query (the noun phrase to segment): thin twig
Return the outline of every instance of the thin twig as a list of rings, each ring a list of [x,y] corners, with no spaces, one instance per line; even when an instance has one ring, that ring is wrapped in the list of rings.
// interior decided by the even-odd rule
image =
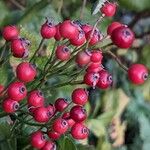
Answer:
[[[24,12],[25,9],[26,8],[17,1],[15,0],[9,0],[9,1],[21,10],[23,10]]]
[[[115,54],[110,51],[106,51],[106,53],[110,55],[119,65],[119,66],[125,70],[126,71],[128,71],[128,69],[121,61]]]
[[[83,0],[81,10],[80,15],[80,19],[83,19],[84,11],[84,9],[86,5],[87,0]]]

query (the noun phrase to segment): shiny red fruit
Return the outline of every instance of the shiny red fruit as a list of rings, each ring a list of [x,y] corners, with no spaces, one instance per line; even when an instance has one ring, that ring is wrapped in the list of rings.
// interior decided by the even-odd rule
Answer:
[[[36,107],[40,107],[44,106],[44,97],[41,91],[37,90],[33,90],[35,91],[31,91],[28,96],[27,101],[29,106],[34,106],[36,109]]]
[[[79,32],[78,36],[73,38],[74,39],[70,39],[70,43],[75,46],[80,46],[84,44],[86,41],[85,34],[82,30],[80,31]]]
[[[80,105],[85,105],[88,100],[88,91],[82,88],[79,88],[75,89],[72,93],[72,99],[73,103]]]
[[[99,73],[99,80],[97,84],[97,88],[98,87],[101,89],[105,89],[109,88],[112,83],[112,78],[111,74],[107,71],[105,70],[101,70]]]
[[[28,56],[28,47],[30,44],[31,43],[27,40],[23,38],[18,38],[20,39],[15,39],[11,41],[11,51],[13,56],[19,58],[24,58]]]
[[[116,11],[116,4],[114,3],[107,2],[101,7],[100,11],[103,12],[101,13],[108,17],[111,17],[115,15]]]
[[[28,62],[23,62],[19,64],[16,69],[16,74],[18,79],[23,82],[29,82],[33,81],[37,74],[37,73],[36,69],[34,65]]]
[[[124,49],[129,48],[132,46],[134,39],[135,39],[134,34],[128,27],[122,26],[117,28],[112,32],[111,36],[112,42],[116,45],[121,48],[126,48]]]
[[[50,132],[49,130],[47,134],[50,139],[55,140],[59,139],[61,136],[61,134],[57,132],[53,131],[55,130],[50,130]]]
[[[60,33],[63,38],[72,39],[75,37],[77,37],[79,32],[78,29],[78,28],[77,24],[73,21],[69,20],[65,20],[65,21],[61,23],[59,29]]]
[[[62,112],[63,111],[68,107],[68,103],[69,104],[67,100],[63,98],[59,98],[55,101],[55,105],[56,111]]]
[[[46,107],[48,111],[49,116],[51,119],[52,115],[53,117],[56,111],[55,106],[52,104],[50,104],[47,106]]]
[[[139,85],[144,83],[148,78],[148,69],[142,64],[134,64],[130,66],[128,70],[128,77],[133,84]]]
[[[47,20],[46,23],[43,24],[41,28],[41,32],[40,30],[41,34],[41,36],[45,39],[49,39],[54,37],[56,33],[56,28],[51,22]]]
[[[100,32],[96,29],[93,33],[92,35],[92,30],[87,33],[86,35],[86,39],[89,40],[90,39],[89,45],[90,44],[92,46],[96,44],[102,40],[103,36]]]
[[[92,26],[88,24],[85,24],[81,26],[81,27],[85,34],[86,34],[93,29],[93,26]]]
[[[60,134],[64,134],[68,129],[69,126],[67,121],[61,118],[59,118],[55,120],[53,124],[53,126],[52,126],[54,131],[60,133]]]
[[[70,117],[76,122],[82,122],[87,118],[87,114],[86,111],[82,106],[77,105],[73,107],[72,108],[70,111]]]
[[[84,125],[80,123],[75,123],[71,130],[71,134],[73,138],[79,140],[86,139],[88,137],[89,133],[89,129]]]
[[[16,26],[8,25],[9,26],[5,26],[2,31],[2,35],[3,37],[6,41],[10,41],[14,39],[18,38],[19,34],[19,30]]]
[[[57,59],[62,60],[60,61],[65,61],[69,59],[71,54],[71,53],[70,49],[66,46],[64,45],[60,45],[62,46],[58,46],[55,53]]]
[[[75,59],[76,63],[80,66],[84,66],[87,65],[90,61],[90,52],[86,51],[80,51],[82,52],[78,52],[76,56],[76,61]]]
[[[44,146],[43,146],[41,150],[56,150],[56,144],[55,143],[51,141],[47,141]]]
[[[97,50],[93,50],[91,53],[91,61],[95,63],[96,63],[100,62],[101,64],[103,56],[101,51]]]
[[[8,98],[4,100],[2,104],[2,107],[4,111],[8,113],[12,113],[18,110],[19,108],[19,103],[18,102],[13,100],[9,98]]]
[[[98,82],[99,78],[99,73],[91,72],[87,72],[84,76],[84,83],[90,86],[91,86],[95,87]]]
[[[60,33],[59,28],[61,23],[60,23],[56,25],[56,33],[54,37],[56,41],[62,40],[61,39],[62,37]]]
[[[87,69],[85,70],[88,72],[94,73],[98,73],[99,71],[103,70],[103,66],[102,66],[101,62],[97,62],[99,63],[90,63]]]
[[[11,83],[8,87],[7,93],[8,91],[8,96],[12,99],[16,101],[20,101],[24,99],[26,97],[27,93],[26,87],[25,87],[24,83],[16,81],[16,82]]]
[[[39,107],[35,109],[33,113],[33,117],[35,120],[36,121],[41,123],[48,122],[50,118],[51,115],[46,107]]]
[[[31,134],[31,140],[30,138],[31,142],[31,145],[35,148],[39,149],[43,148],[46,143],[46,137],[45,137],[43,132],[41,131],[37,131]]]
[[[113,22],[108,26],[107,30],[107,34],[110,35],[111,35],[113,31],[119,27],[123,26],[121,23],[117,22]]]
[[[70,113],[69,112],[65,112],[62,117],[64,119],[67,121],[70,128],[75,124],[75,121],[70,117]]]

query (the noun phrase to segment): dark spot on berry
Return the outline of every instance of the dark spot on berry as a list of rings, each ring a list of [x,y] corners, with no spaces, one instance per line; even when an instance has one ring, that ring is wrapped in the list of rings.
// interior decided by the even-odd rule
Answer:
[[[88,133],[88,129],[87,128],[83,128],[82,131],[83,134]]]
[[[40,91],[38,91],[37,95],[38,93],[38,96],[42,97],[43,95],[44,94]]]
[[[63,50],[64,52],[68,52],[69,50],[69,48],[68,47],[64,47]]]
[[[112,76],[110,76],[112,75],[108,76],[107,80],[110,82],[112,82]]]
[[[13,106],[14,110],[18,110],[19,108],[19,104],[17,103],[16,102]]]
[[[64,120],[63,119],[62,124],[63,126],[67,126],[67,122]]]
[[[85,115],[86,113],[86,109],[82,108],[82,111]]]
[[[44,135],[42,135],[41,139],[44,140],[46,139],[46,136]]]
[[[143,79],[146,80],[148,79],[148,74],[146,73],[143,74]]]
[[[22,93],[24,93],[26,89],[25,87],[21,87],[19,91]]]

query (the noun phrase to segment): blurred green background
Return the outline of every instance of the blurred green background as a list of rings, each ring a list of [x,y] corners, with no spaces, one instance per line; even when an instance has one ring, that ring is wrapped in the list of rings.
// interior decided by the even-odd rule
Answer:
[[[150,150],[150,78],[143,86],[133,86],[129,81],[126,74],[110,56],[106,55],[105,54],[103,63],[106,68],[112,73],[114,82],[112,88],[105,91],[97,89],[87,88],[90,93],[89,103],[86,106],[89,116],[87,120],[87,124],[91,131],[88,140],[76,142],[69,136],[66,138],[62,137],[57,143],[60,150],[129,150]],[[40,39],[40,34],[39,32],[41,24],[45,21],[45,17],[49,17],[53,19],[55,23],[60,22],[65,19],[78,19],[82,18],[82,22],[93,24],[101,13],[94,15],[91,14],[91,10],[95,10],[96,6],[104,0],[84,0],[86,4],[83,10],[83,16],[80,16],[81,12],[81,8],[83,4],[83,0],[0,0],[0,28],[8,24],[16,24],[21,27],[21,35],[31,40],[32,45],[30,49],[30,57],[38,46]],[[119,6],[115,18],[106,18],[99,24],[98,28],[105,34],[107,29],[108,24],[114,20],[128,25],[134,30],[136,37],[135,43],[131,49],[127,50],[117,49],[111,49],[121,60],[127,67],[133,63],[144,63],[150,70],[150,0],[117,0]],[[12,135],[12,125],[11,125],[8,117],[4,117],[0,119],[0,150],[25,150],[32,149],[29,144],[28,134],[37,129],[36,128],[21,124],[14,129]],[[10,63],[0,68],[0,83],[6,86],[14,74],[12,68],[21,61],[10,57]],[[71,92],[76,86],[66,86],[58,89],[51,89],[44,92],[48,102],[53,102],[58,96],[62,96],[66,98],[70,98]],[[52,40],[46,43],[45,53],[40,55],[41,56],[37,61],[38,68],[42,69],[44,60],[45,61],[53,46],[54,41]],[[55,83],[60,83],[64,80],[68,80],[66,76],[61,76],[57,77],[54,77],[48,80],[47,85],[52,85]],[[4,42],[0,35],[0,47]],[[68,70],[69,73],[73,70]],[[112,129],[114,130],[112,135]]]

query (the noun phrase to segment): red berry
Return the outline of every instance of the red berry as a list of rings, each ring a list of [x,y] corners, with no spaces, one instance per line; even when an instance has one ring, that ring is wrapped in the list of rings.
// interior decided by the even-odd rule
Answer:
[[[116,12],[116,4],[114,3],[106,2],[102,7],[100,10],[105,16],[110,17],[114,16]]]
[[[3,92],[5,88],[1,83],[0,85],[0,97],[3,96]]]
[[[44,122],[48,122],[50,118],[51,115],[46,107],[39,107],[35,109],[33,113],[33,117],[35,120],[36,121],[41,123]]]
[[[117,28],[112,32],[111,38],[114,44],[121,48],[129,48],[131,47],[134,40],[135,39],[134,34],[128,27],[122,26]]]
[[[53,23],[47,20],[46,23],[43,24],[41,28],[41,32],[40,30],[41,34],[41,36],[45,39],[49,39],[55,36],[56,32],[56,27],[52,24]]]
[[[84,125],[80,123],[75,123],[71,130],[71,134],[73,138],[79,140],[86,139],[88,137],[89,133],[89,129]]]
[[[49,141],[48,140],[44,146],[43,146],[41,150],[56,150],[56,144],[53,142]]]
[[[99,78],[99,73],[89,72],[87,72],[84,76],[84,83],[90,86],[91,86],[95,87],[98,82]]]
[[[112,78],[111,74],[107,71],[105,70],[101,70],[99,73],[99,80],[97,84],[97,88],[98,87],[102,89],[107,89],[109,86],[110,88],[110,86],[112,83]]]
[[[58,46],[55,53],[56,54],[56,58],[62,61],[65,61],[69,59],[71,54],[71,52],[67,46],[63,45],[59,46]]]
[[[59,30],[60,24],[60,23],[56,25],[56,33],[54,37],[56,41],[62,40],[60,39],[62,38]]]
[[[88,99],[88,91],[84,89],[80,88],[78,88],[74,90],[72,94],[72,101],[76,104],[81,105],[85,105]]]
[[[56,111],[62,112],[63,111],[68,107],[68,103],[66,99],[62,98],[58,98],[55,102],[55,105]]]
[[[76,56],[76,60],[75,60],[78,65],[81,66],[87,65],[90,61],[90,52],[86,51],[80,51],[82,52],[78,52]]]
[[[10,26],[5,26],[3,29],[2,34],[3,38],[7,41],[10,41],[17,38],[19,35],[19,31],[17,27],[16,26],[8,25]]]
[[[53,115],[54,117],[55,111],[55,106],[53,104],[49,104],[46,108],[47,108],[49,115],[50,119]]]
[[[92,26],[88,24],[85,24],[81,26],[82,29],[85,33],[86,34],[94,28]]]
[[[40,107],[44,106],[44,97],[41,91],[37,90],[33,90],[35,91],[30,92],[28,96],[27,101],[29,106],[34,106],[36,109],[36,107]]]
[[[80,31],[79,32],[78,36],[73,38],[74,39],[70,39],[70,43],[75,46],[80,46],[84,44],[86,41],[85,34],[82,30]]]
[[[81,106],[77,105],[73,107],[72,108],[70,111],[70,117],[76,122],[82,122],[86,119],[87,115],[86,110]]]
[[[44,132],[38,131],[37,131],[31,134],[31,145],[35,148],[40,149],[44,146],[46,142],[46,138],[43,133]]]
[[[89,40],[90,38],[90,42],[89,43],[91,46],[96,44],[100,41],[102,40],[103,36],[96,28],[94,32],[92,35],[92,30],[87,33],[86,35],[86,39]]]
[[[104,69],[103,68],[100,61],[99,63],[98,61],[98,63],[90,63],[90,64],[86,70],[87,72],[91,72],[96,73]]]
[[[21,58],[29,56],[28,55],[28,47],[30,43],[29,42],[29,41],[23,38],[19,38],[21,39],[16,39],[11,41],[11,51],[14,57]]]
[[[2,107],[4,111],[8,113],[12,113],[19,109],[19,103],[18,102],[13,100],[9,98],[8,98],[4,100],[2,104]]]
[[[55,130],[49,130],[51,131],[47,131],[49,132],[47,133],[50,139],[55,140],[59,139],[61,136],[61,134],[57,132],[53,131]]]
[[[62,117],[64,119],[67,121],[70,128],[75,124],[75,121],[70,117],[70,113],[69,112],[65,112]]]
[[[147,80],[148,76],[148,69],[142,64],[134,64],[130,66],[128,70],[128,76],[132,83],[138,85],[142,84]]]
[[[55,120],[53,124],[53,129],[56,133],[57,132],[61,134],[64,134],[68,129],[69,126],[67,121],[61,118],[59,118]]]
[[[29,82],[33,81],[36,76],[37,72],[35,66],[32,64],[28,62],[23,62],[19,64],[16,69],[16,74],[18,79],[23,82]]]
[[[91,53],[91,61],[95,63],[101,62],[103,57],[102,52],[97,50],[93,50]]]
[[[65,20],[65,21],[61,23],[59,29],[61,36],[65,38],[72,39],[75,37],[77,37],[79,32],[78,29],[77,24],[73,21],[69,20]]]
[[[107,30],[107,34],[110,35],[111,35],[113,31],[119,27],[123,26],[121,23],[117,22],[113,22],[108,26]]]
[[[25,98],[27,94],[27,91],[25,86],[24,83],[16,81],[16,82],[11,83],[8,88],[8,92],[7,90],[8,94],[8,96],[12,99],[16,101],[19,101]]]

